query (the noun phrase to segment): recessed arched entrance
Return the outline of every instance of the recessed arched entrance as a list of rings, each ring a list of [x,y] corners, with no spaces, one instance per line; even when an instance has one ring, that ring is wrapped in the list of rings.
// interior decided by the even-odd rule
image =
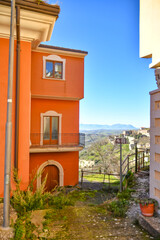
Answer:
[[[63,169],[60,163],[57,162],[53,160],[49,160],[45,162],[39,167],[39,168],[37,172],[38,177],[37,180],[37,189],[40,188],[42,182],[46,175],[46,174],[48,175],[47,179],[46,186],[47,191],[51,191],[56,185],[62,186],[64,185],[63,180],[64,176]]]
[[[42,183],[45,179],[47,175],[47,177],[45,187],[46,192],[47,191],[51,191],[57,186],[59,186],[59,169],[54,165],[49,165],[47,166],[43,169],[43,171],[41,177],[41,181]]]

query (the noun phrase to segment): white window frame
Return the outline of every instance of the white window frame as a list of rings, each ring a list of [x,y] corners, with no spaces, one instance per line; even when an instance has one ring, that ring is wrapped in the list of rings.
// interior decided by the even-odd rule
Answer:
[[[48,56],[43,56],[43,79],[49,79],[61,81],[62,79],[64,82],[65,78],[65,67],[66,59],[62,59],[62,58],[56,55],[50,55]],[[48,61],[61,62],[62,64],[62,77],[61,79],[57,78],[50,78],[46,77],[46,61]]]
[[[44,117],[55,117],[55,116],[60,118],[58,118],[59,120],[59,128],[58,137],[59,135],[58,140],[58,145],[61,145],[61,130],[62,118],[62,114],[60,114],[54,111],[48,111],[44,113],[41,113],[41,132],[40,141],[40,145],[43,145],[43,129],[44,121]]]

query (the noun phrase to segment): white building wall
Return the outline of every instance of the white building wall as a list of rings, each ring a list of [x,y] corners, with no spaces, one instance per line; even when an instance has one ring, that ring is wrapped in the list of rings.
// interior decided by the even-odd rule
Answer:
[[[151,198],[155,198],[159,203],[160,205],[160,89],[157,89],[157,90],[150,92],[151,101],[149,102],[151,103],[150,108],[150,196]]]

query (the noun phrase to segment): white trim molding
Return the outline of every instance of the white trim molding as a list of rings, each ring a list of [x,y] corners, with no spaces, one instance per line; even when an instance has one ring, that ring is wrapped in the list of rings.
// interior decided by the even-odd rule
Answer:
[[[65,56],[73,57],[82,58],[84,59],[87,54],[86,52],[86,54],[77,52],[69,51],[70,50],[66,51],[55,49],[48,49],[50,48],[44,49],[46,48],[40,47],[39,46],[35,49],[32,49],[32,51],[36,52],[40,52],[50,54],[57,54]]]
[[[32,49],[37,48],[41,41],[42,42],[49,41],[53,30],[56,19],[56,16],[48,15],[49,14],[40,13],[33,11],[22,9],[21,10],[20,18],[21,26],[21,41],[28,41],[32,43]],[[1,4],[0,5],[0,37],[3,38],[9,38],[10,36],[10,20],[11,10],[10,6],[5,6]],[[14,34],[16,38],[16,31],[14,31]]]
[[[54,111],[48,111],[44,113],[41,113],[41,132],[40,141],[40,145],[43,145],[43,123],[44,125],[43,120],[43,118],[47,116],[55,117],[55,116],[59,117],[59,125],[58,140],[58,145],[61,145],[61,132],[62,118],[62,114],[60,114]]]
[[[65,100],[74,101],[78,101],[82,99],[83,99],[83,97],[79,98],[73,97],[59,96],[45,95],[33,94],[32,93],[31,98],[42,99],[46,99],[61,100]]]
[[[47,56],[43,56],[43,79],[46,79],[59,80],[57,81],[61,80],[65,80],[65,67],[66,59],[62,59],[62,58],[56,55],[49,55]],[[46,63],[47,59],[49,61],[61,62],[63,67],[62,68],[62,79],[52,78],[47,78],[46,75]]]
[[[49,160],[47,161],[40,165],[40,166],[37,171],[37,188],[38,190],[41,186],[41,178],[43,170],[46,166],[52,165],[57,167],[59,171],[59,186],[64,186],[64,171],[62,165],[58,162],[53,160]]]

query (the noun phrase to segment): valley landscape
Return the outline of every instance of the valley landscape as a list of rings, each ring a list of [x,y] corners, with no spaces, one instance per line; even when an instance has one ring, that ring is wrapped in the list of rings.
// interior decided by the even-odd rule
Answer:
[[[85,147],[80,153],[80,169],[84,169],[88,170],[105,172],[115,174],[119,174],[119,158],[120,154],[119,145],[115,144],[115,139],[118,137],[122,137],[127,139],[127,144],[122,144],[122,158],[124,159],[127,155],[135,152],[135,142],[137,143],[137,147],[145,149],[149,148],[150,137],[148,128],[142,128],[138,129],[131,125],[123,124],[106,125],[88,124],[81,124],[80,127],[82,133],[85,133]]]

